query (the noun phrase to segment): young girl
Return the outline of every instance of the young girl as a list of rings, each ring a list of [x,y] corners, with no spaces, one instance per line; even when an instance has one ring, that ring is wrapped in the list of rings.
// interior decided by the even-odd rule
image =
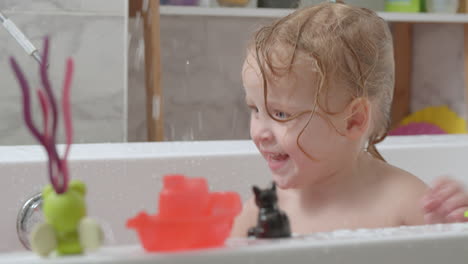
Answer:
[[[463,214],[468,208],[468,197],[457,182],[446,179],[442,180],[431,189],[416,177],[385,162],[375,147],[385,136],[388,129],[394,82],[394,67],[392,37],[386,22],[372,11],[338,3],[325,3],[302,9],[259,30],[249,48],[242,72],[247,104],[251,109],[251,136],[270,168],[278,189],[279,207],[289,215],[292,232],[301,234],[348,228],[374,228],[442,222],[464,221]],[[249,228],[256,225],[258,210],[252,198],[245,205],[233,228],[233,236],[246,236]]]

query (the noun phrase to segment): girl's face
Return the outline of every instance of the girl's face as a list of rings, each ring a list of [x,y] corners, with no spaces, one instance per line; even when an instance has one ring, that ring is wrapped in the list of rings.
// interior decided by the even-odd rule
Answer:
[[[293,65],[290,73],[278,77],[272,76],[268,78],[267,105],[269,111],[275,118],[282,120],[299,113],[305,113],[287,122],[278,122],[269,116],[265,107],[263,81],[259,68],[254,57],[250,55],[245,61],[242,73],[243,83],[246,94],[246,102],[251,111],[250,134],[254,142],[271,169],[274,180],[281,189],[296,188],[326,179],[330,175],[337,173],[350,158],[348,148],[350,148],[347,138],[341,135],[338,131],[343,131],[346,125],[345,116],[341,114],[327,116],[317,107],[313,116],[316,88],[316,76],[310,68],[300,64]],[[329,110],[336,112],[342,112],[345,101],[345,96],[335,96],[327,98]]]

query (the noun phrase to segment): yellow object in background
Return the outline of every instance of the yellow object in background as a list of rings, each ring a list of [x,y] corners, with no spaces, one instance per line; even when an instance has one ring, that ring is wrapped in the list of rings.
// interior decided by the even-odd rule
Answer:
[[[466,121],[460,117],[453,111],[446,106],[437,106],[433,107],[428,107],[413,113],[407,117],[403,119],[400,125],[406,125],[410,123],[414,123],[423,122],[430,123],[439,127],[443,130],[449,134],[464,134],[468,133]]]

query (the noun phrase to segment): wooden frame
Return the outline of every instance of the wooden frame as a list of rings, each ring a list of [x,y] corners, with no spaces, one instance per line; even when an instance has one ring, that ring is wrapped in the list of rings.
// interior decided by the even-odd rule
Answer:
[[[133,17],[140,13],[143,18],[144,22],[145,59],[146,102],[147,137],[149,141],[162,141],[164,138],[164,130],[163,107],[161,80],[161,67],[160,44],[160,27],[159,0],[148,0],[148,7],[143,7],[143,0],[129,0],[129,16]]]
[[[395,128],[410,112],[410,111],[412,64],[412,23],[393,23],[392,26],[394,47],[395,67],[395,87],[391,115],[391,124],[390,129]]]

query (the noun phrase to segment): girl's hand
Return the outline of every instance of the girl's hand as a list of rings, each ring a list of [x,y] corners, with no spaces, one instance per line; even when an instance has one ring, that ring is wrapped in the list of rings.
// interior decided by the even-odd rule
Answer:
[[[422,201],[426,225],[427,224],[463,222],[468,222],[468,217],[464,216],[468,209],[468,194],[464,189],[463,185],[455,180],[444,177],[437,180],[432,188],[428,190]]]

